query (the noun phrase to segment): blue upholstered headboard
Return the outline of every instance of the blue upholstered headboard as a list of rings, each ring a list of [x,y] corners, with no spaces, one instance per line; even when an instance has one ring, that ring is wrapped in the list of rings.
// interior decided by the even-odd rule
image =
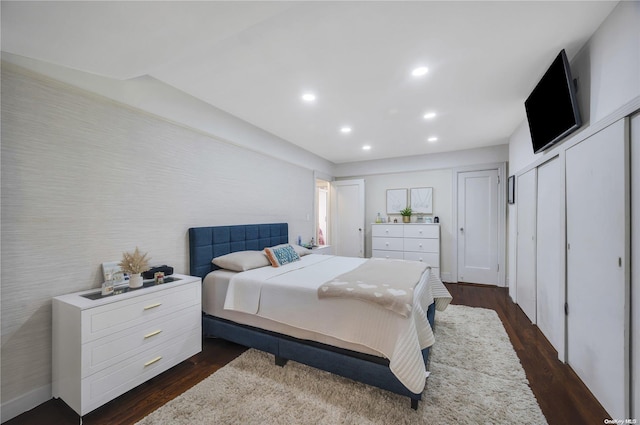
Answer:
[[[189,228],[190,275],[203,278],[210,272],[218,268],[210,262],[213,258],[233,252],[247,250],[258,250],[284,243],[289,243],[287,223],[238,225]]]

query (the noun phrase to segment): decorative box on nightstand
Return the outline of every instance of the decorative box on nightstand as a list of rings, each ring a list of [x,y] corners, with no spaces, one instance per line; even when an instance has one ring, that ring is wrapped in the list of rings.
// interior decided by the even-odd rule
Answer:
[[[100,290],[93,290],[60,296],[53,299],[53,396],[62,399],[75,411],[82,416],[120,395],[201,351],[202,347],[201,326],[201,278],[175,274],[162,284],[145,283],[146,287],[108,296],[100,296]]]

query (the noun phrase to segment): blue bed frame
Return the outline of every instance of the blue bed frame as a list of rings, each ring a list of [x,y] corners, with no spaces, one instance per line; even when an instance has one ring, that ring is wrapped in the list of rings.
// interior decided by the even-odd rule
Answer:
[[[296,338],[240,324],[203,313],[203,333],[205,337],[221,338],[226,340],[274,354],[276,364],[282,366],[289,360],[295,361],[351,379],[409,397],[413,410],[417,408],[422,395],[411,392],[390,371],[387,359]],[[221,226],[189,228],[190,274],[204,278],[210,272],[218,268],[210,261],[215,257],[242,250],[259,250],[283,243],[288,243],[288,225],[284,223],[269,224]],[[432,327],[434,326],[435,307],[433,303],[428,310],[427,315]],[[429,348],[425,348],[422,352],[425,364],[428,364]]]

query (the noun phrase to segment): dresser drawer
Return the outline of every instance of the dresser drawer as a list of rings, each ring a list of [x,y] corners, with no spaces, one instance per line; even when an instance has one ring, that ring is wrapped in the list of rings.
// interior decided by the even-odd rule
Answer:
[[[96,408],[164,371],[184,360],[201,351],[202,337],[198,329],[194,329],[168,341],[164,344],[138,354],[88,377],[82,380],[82,411],[88,412]]]
[[[439,254],[435,253],[408,252],[404,252],[404,259],[407,260],[424,262],[428,264],[433,267],[439,267]]]
[[[438,253],[439,249],[439,239],[426,239],[412,238],[404,239],[404,251],[427,252]]]
[[[90,342],[82,346],[82,378],[87,377],[103,369],[122,362],[146,350],[154,348],[195,329],[201,330],[201,313],[200,305],[193,305],[181,310],[176,311],[166,316],[160,317],[132,328],[127,329]]]
[[[372,237],[396,237],[403,238],[403,225],[398,225],[385,224],[381,225],[372,225]]]
[[[439,225],[425,225],[419,224],[413,225],[414,224],[404,226],[404,238],[439,238]]]
[[[377,250],[373,250],[372,253],[372,257],[377,258],[398,259],[403,259],[404,255],[402,251],[395,251]]]
[[[400,251],[403,251],[404,247],[403,246],[403,238],[379,237],[373,237],[372,240],[372,249],[375,250]]]
[[[201,305],[201,285],[198,281],[166,290],[146,294],[112,304],[89,309],[82,311],[82,343],[100,338],[115,332],[135,326],[184,308],[191,305]]]

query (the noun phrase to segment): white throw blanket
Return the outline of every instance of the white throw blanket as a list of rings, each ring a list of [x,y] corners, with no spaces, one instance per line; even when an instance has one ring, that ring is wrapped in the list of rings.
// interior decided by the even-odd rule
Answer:
[[[409,317],[413,307],[414,289],[420,281],[423,274],[430,267],[421,262],[390,259],[371,258],[350,272],[345,273],[322,285],[318,290],[318,299],[335,298],[352,298],[374,303],[379,305],[405,317]]]

